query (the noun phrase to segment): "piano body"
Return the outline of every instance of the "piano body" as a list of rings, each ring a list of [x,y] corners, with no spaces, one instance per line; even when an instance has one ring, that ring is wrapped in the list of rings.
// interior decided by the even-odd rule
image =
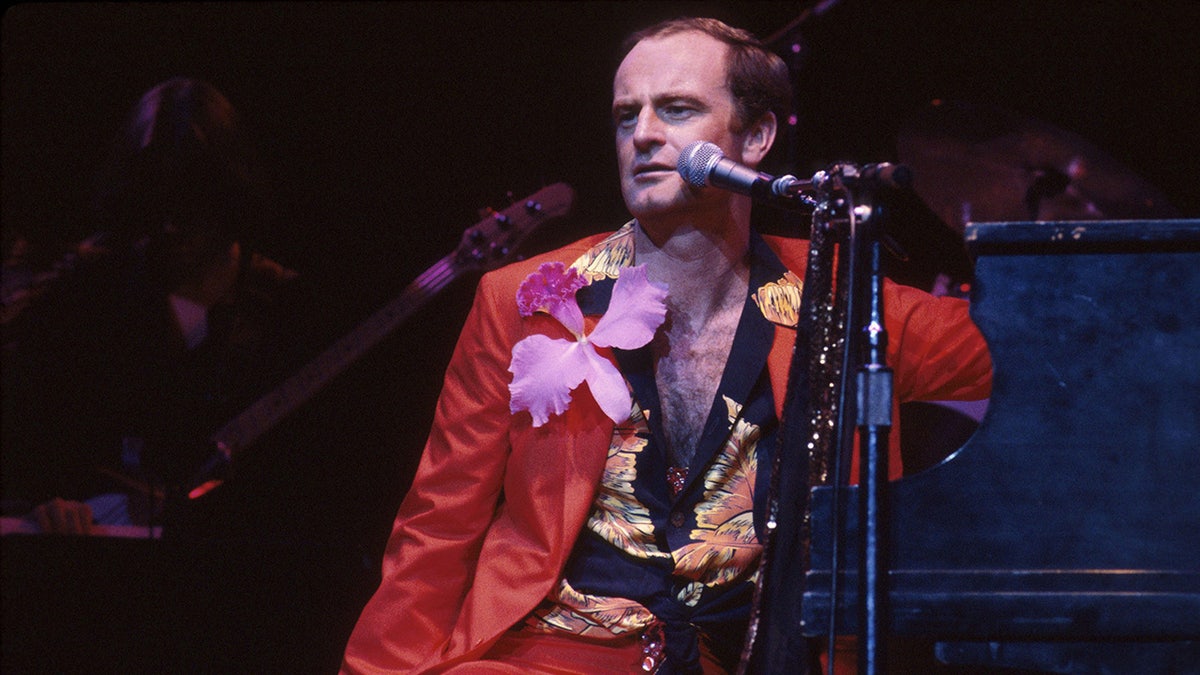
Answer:
[[[994,363],[994,395],[977,431],[961,449],[933,468],[890,484],[886,549],[888,634],[933,638],[941,662],[1067,673],[1200,673],[1200,220],[1155,221],[975,223],[967,226],[966,242],[977,263],[971,314],[989,343]],[[812,548],[801,609],[804,635],[825,635],[833,605],[830,589],[832,487],[813,489]],[[836,632],[857,633],[859,538],[857,488],[842,488]]]

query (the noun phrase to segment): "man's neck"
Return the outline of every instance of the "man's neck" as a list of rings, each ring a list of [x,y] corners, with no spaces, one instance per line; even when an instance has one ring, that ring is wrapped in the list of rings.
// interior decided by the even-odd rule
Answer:
[[[730,259],[740,259],[749,246],[750,200],[740,195],[721,195],[724,199],[710,199],[695,203],[693,207],[662,214],[646,214],[637,218],[639,228],[654,249],[663,251],[678,261],[693,260],[706,255],[715,247],[725,252],[725,256]]]
[[[636,228],[635,251],[635,263],[646,266],[649,277],[653,280],[666,283],[670,289],[668,302],[676,312],[686,313],[691,321],[703,321],[712,313],[731,300],[730,287],[743,287],[748,280],[747,254],[749,246],[748,228],[729,228],[719,231],[696,229],[686,225],[679,227],[659,245],[640,225]]]

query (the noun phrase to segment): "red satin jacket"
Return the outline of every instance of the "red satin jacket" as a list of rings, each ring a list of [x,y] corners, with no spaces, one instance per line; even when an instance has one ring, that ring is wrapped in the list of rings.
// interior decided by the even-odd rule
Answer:
[[[364,608],[345,649],[342,673],[436,672],[479,657],[510,627],[522,620],[555,584],[592,506],[614,427],[583,386],[574,392],[569,410],[535,429],[528,414],[509,412],[509,366],[513,344],[533,333],[568,339],[572,336],[549,315],[520,316],[515,301],[518,285],[543,262],[559,261],[570,264],[608,236],[598,235],[484,275],[446,373],[433,424],[416,477],[399,510],[386,551],[380,587]],[[884,288],[889,366],[893,369],[896,400],[977,400],[989,396],[991,364],[984,341],[968,315],[966,302],[888,283]],[[767,364],[778,414],[783,400],[796,330],[778,325]],[[786,267],[803,279],[808,246],[805,240],[764,237]],[[901,475],[899,446],[891,444],[892,477]],[[586,316],[589,331],[599,317]]]

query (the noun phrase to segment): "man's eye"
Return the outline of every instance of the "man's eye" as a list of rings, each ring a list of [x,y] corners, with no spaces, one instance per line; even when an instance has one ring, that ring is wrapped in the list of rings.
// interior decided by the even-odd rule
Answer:
[[[680,105],[673,105],[663,107],[663,116],[669,119],[681,119],[690,116],[693,111],[691,107]]]
[[[624,127],[630,126],[636,123],[637,117],[636,111],[630,110],[619,110],[614,112],[613,116],[614,122],[616,125]]]

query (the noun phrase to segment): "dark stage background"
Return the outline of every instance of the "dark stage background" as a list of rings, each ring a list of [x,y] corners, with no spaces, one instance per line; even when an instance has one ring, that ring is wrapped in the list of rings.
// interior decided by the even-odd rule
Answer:
[[[1057,1],[897,2],[846,0],[818,5],[797,2],[289,3],[21,4],[7,10],[3,25],[3,222],[6,248],[16,232],[30,238],[34,260],[48,266],[72,241],[92,233],[84,207],[91,180],[127,110],[145,89],[175,74],[206,78],[227,94],[255,133],[264,164],[273,175],[275,214],[258,234],[261,250],[317,282],[329,303],[312,309],[314,321],[332,340],[350,330],[456,245],[483,207],[501,208],[549,183],[566,181],[578,191],[574,215],[540,232],[524,249],[531,253],[624,223],[609,122],[611,79],[621,39],[634,28],[683,13],[717,16],[767,38],[805,16],[776,46],[796,68],[799,105],[795,134],[784,134],[766,169],[806,176],[834,161],[897,161],[896,136],[906,120],[935,98],[1002,107],[1080,135],[1164,193],[1183,216],[1200,216],[1200,112],[1200,3],[1176,1],[1149,3]],[[111,665],[173,664],[168,670],[331,672],[358,610],[373,586],[390,519],[405,489],[428,427],[441,374],[470,300],[474,278],[462,278],[262,443],[257,461],[278,466],[278,479],[225,516],[254,524],[264,535],[199,550],[128,541],[5,541],[4,671],[66,668],[84,653],[93,672]],[[763,227],[805,234],[797,225],[766,213]],[[89,619],[108,627],[89,634]]]

